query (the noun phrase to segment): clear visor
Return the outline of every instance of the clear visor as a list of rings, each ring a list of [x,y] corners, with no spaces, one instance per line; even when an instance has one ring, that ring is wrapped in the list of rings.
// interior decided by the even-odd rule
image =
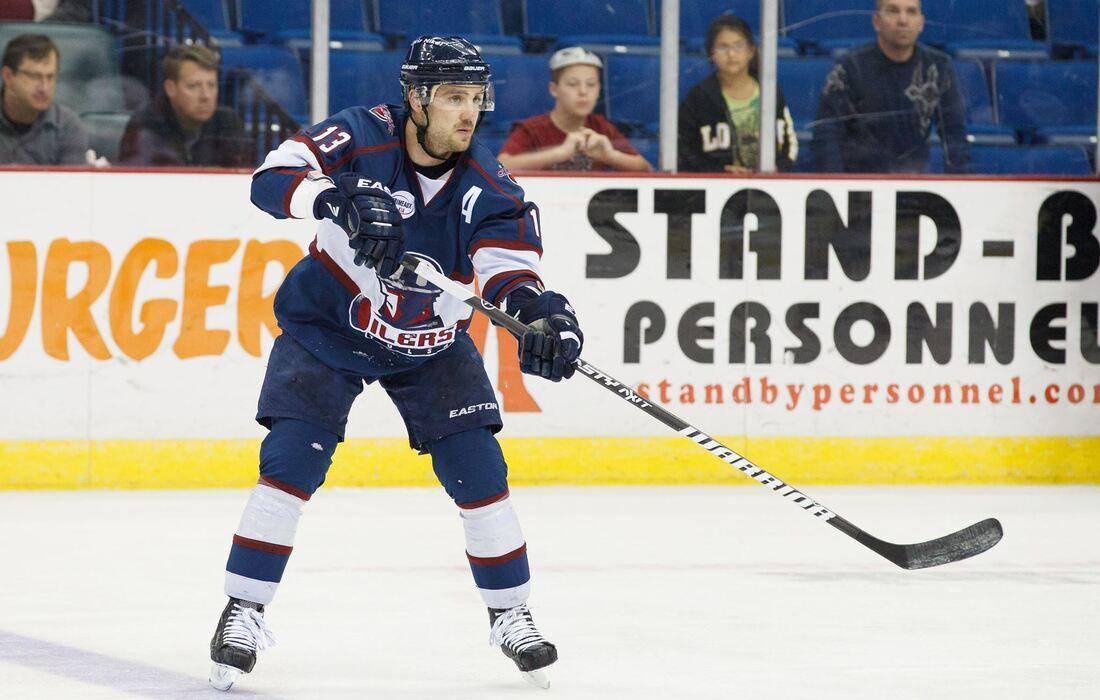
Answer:
[[[495,104],[495,95],[492,83],[484,84],[445,83],[440,85],[426,86],[422,85],[411,88],[409,93],[410,99],[415,99],[425,108],[430,104],[439,109],[450,111],[493,111]]]

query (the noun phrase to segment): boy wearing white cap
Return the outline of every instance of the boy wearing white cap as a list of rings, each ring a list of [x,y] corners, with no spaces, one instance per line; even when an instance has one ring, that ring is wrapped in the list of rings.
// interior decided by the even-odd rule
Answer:
[[[651,171],[652,167],[631,145],[618,129],[602,116],[592,113],[600,94],[602,61],[596,54],[578,46],[558,50],[550,59],[551,79],[549,90],[556,102],[553,111],[516,122],[498,157],[503,165],[514,170],[629,171]]]

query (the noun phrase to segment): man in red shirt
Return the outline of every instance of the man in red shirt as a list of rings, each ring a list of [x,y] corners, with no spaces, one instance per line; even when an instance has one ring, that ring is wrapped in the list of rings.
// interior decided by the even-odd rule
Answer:
[[[631,171],[649,172],[653,168],[631,145],[618,129],[602,116],[592,113],[599,97],[602,62],[597,55],[579,46],[558,50],[550,59],[551,79],[549,90],[556,102],[554,109],[548,113],[528,118],[515,124],[498,157],[502,164],[512,170]]]

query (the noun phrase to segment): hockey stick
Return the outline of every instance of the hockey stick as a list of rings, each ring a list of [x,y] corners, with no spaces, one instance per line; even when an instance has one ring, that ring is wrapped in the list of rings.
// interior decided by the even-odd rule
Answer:
[[[1003,534],[1001,524],[994,518],[986,519],[948,535],[918,544],[894,544],[876,538],[790,485],[784,482],[663,408],[653,404],[635,393],[625,385],[579,357],[575,367],[584,375],[714,455],[802,509],[827,523],[902,568],[911,570],[936,566],[972,557],[989,549],[999,542]],[[401,265],[436,285],[446,293],[462,301],[519,337],[529,330],[526,325],[437,271],[430,263],[406,255]]]

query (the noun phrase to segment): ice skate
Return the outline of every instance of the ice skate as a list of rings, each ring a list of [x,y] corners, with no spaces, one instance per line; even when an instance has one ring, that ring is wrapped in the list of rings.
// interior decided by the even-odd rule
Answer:
[[[257,652],[275,644],[274,638],[266,626],[263,617],[264,605],[235,598],[230,598],[221,616],[210,644],[210,649],[212,664],[209,677],[210,685],[221,691],[229,690],[240,674],[250,672],[256,664]]]
[[[527,682],[544,689],[548,689],[550,685],[550,676],[547,667],[557,660],[556,647],[545,639],[535,626],[530,612],[526,604],[506,609],[489,609],[491,626],[490,645],[499,647],[506,656],[513,660]]]

